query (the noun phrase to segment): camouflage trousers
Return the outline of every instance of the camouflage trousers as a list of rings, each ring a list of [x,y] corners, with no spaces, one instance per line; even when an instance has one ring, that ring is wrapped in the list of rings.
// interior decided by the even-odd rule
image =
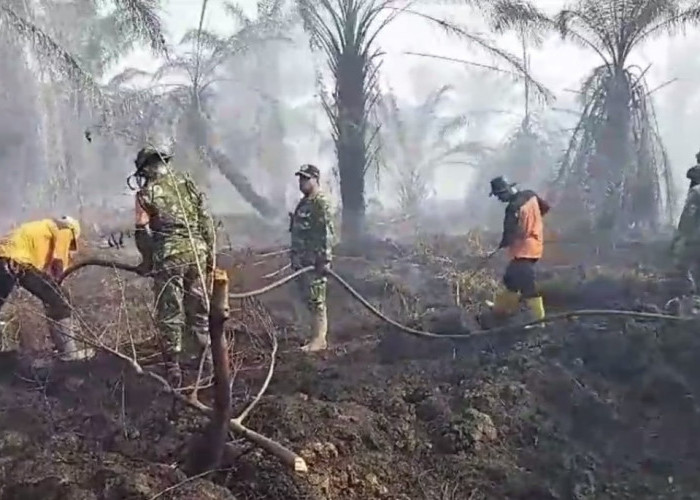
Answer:
[[[326,311],[326,301],[327,277],[318,274],[312,271],[299,277],[296,281],[299,292],[299,297],[308,310],[312,313]]]
[[[156,321],[165,352],[172,354],[181,353],[184,333],[186,345],[189,350],[206,346],[209,341],[208,324],[209,310],[207,296],[207,285],[203,284],[196,264],[193,257],[187,256],[176,256],[167,259],[157,264],[153,284],[153,290],[155,299]],[[201,257],[200,262],[203,267],[206,259]]]

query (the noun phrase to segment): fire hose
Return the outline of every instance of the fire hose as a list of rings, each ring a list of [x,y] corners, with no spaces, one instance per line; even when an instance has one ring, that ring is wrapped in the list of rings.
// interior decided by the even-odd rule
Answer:
[[[642,319],[682,322],[695,321],[693,317],[683,317],[657,313],[650,313],[626,310],[602,309],[585,309],[569,311],[551,315],[543,319],[481,330],[470,331],[463,333],[453,333],[445,334],[415,329],[402,324],[382,313],[345,280],[331,268],[325,272],[366,309],[376,317],[404,333],[421,338],[440,339],[466,340],[478,335],[503,333],[521,329],[542,323],[546,323],[587,316],[604,316],[627,317]],[[68,276],[85,267],[93,266],[117,269],[142,275],[136,266],[107,259],[89,259],[69,267],[58,280],[60,285]],[[312,265],[301,269],[261,288],[246,292],[228,294],[230,299],[238,300],[262,295],[278,288],[296,279],[302,275],[315,270]]]
[[[686,318],[662,314],[615,310],[578,310],[554,315],[542,320],[490,329],[456,334],[442,334],[414,329],[401,324],[385,315],[374,306],[333,270],[328,269],[326,273],[371,313],[400,331],[420,338],[464,340],[479,335],[517,330],[535,324],[560,320],[578,316],[623,316],[647,319],[678,321],[691,321],[695,318]],[[168,384],[164,378],[156,373],[144,369],[134,360],[108,347],[102,346],[108,352],[130,364],[137,374],[145,375],[155,380],[178,400],[210,416],[213,423],[218,414],[222,424],[278,458],[289,467],[298,472],[305,472],[309,469],[303,458],[284,446],[244,426],[243,419],[256,400],[237,418],[228,419],[227,413],[217,414],[216,405],[213,410],[200,403],[196,396],[196,388],[193,397],[187,397]],[[137,266],[104,259],[90,259],[79,263],[67,269],[58,279],[60,285],[68,276],[87,266],[96,266],[122,270],[144,276],[149,276],[139,271]],[[246,292],[229,294],[229,299],[241,299],[258,296],[280,287],[306,273],[314,271],[315,267],[309,266],[258,289]],[[220,406],[231,403],[225,396]],[[265,384],[258,396],[265,391]],[[219,323],[219,328],[223,328],[223,323]],[[214,347],[212,334],[212,351]]]

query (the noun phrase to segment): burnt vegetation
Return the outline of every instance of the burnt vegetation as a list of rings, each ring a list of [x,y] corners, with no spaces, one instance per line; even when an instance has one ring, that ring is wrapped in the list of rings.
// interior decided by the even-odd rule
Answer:
[[[76,260],[85,264],[65,277],[83,340],[99,350],[94,361],[59,364],[48,347],[42,308],[21,290],[0,311],[0,500],[49,499],[469,499],[623,499],[694,498],[700,488],[697,434],[700,385],[695,297],[685,297],[668,264],[668,240],[679,200],[669,154],[664,145],[654,99],[675,80],[651,84],[655,66],[637,64],[643,44],[661,37],[679,37],[698,23],[700,6],[680,0],[579,0],[547,13],[522,0],[432,2],[383,0],[258,0],[254,6],[196,1],[196,24],[174,41],[166,34],[164,6],[153,0],[80,0],[35,2],[0,0],[0,114],[0,163],[6,182],[0,203],[2,227],[59,209],[79,215],[87,234]],[[176,159],[209,193],[217,221],[218,269],[212,289],[210,326],[215,373],[208,380],[197,366],[184,366],[183,388],[171,387],[162,376],[149,279],[134,273],[131,194],[121,189],[140,143],[161,132],[176,137]],[[488,179],[503,174],[551,200],[539,286],[549,315],[575,310],[615,309],[626,314],[566,316],[539,329],[482,332],[477,319],[500,286],[505,259],[483,259],[498,241],[503,207],[487,197]],[[298,349],[307,339],[293,283],[249,295],[288,275],[286,211],[295,198],[293,169],[309,161],[322,167],[324,187],[338,200],[338,243],[332,268],[379,312],[371,312],[332,278],[329,290],[329,350],[311,356]],[[597,57],[570,102],[538,80],[533,54],[554,36]],[[403,21],[463,49],[464,57],[442,55],[437,44],[399,54],[384,48]],[[416,76],[416,99],[408,103],[396,82],[387,83],[386,61],[399,56],[437,77]],[[471,177],[467,199],[451,205],[436,194],[440,185]],[[26,374],[18,350],[47,361],[48,370]],[[143,47],[155,62],[130,68],[123,62]],[[458,71],[468,84],[442,81],[442,68]],[[663,316],[664,311],[686,316],[683,321]],[[426,339],[415,330],[438,333]]]

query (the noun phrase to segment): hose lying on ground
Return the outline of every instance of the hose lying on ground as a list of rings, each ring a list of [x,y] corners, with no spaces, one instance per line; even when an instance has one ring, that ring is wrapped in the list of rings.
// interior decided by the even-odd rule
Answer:
[[[488,334],[495,334],[517,330],[542,323],[546,323],[584,316],[610,316],[657,320],[686,322],[695,320],[695,318],[682,317],[663,314],[621,310],[587,309],[570,311],[552,315],[540,320],[482,330],[467,331],[463,333],[443,334],[415,329],[401,324],[382,313],[332,269],[327,272],[335,281],[370,312],[378,318],[405,333],[422,338],[441,339],[466,340],[474,336]],[[271,291],[284,285],[304,274],[314,270],[314,266],[308,266],[263,287],[252,291],[228,294],[230,299],[241,299],[258,296]],[[91,266],[106,267],[138,273],[136,266],[105,259],[88,259],[68,268],[58,280],[60,284],[71,274],[84,267]]]
[[[383,314],[334,271],[328,269],[328,274],[367,309],[380,319],[408,334],[423,338],[460,340],[472,338],[472,336],[516,330],[531,325],[578,316],[623,316],[650,319],[678,321],[688,321],[693,319],[667,315],[629,311],[603,310],[585,310],[573,311],[551,316],[543,320],[516,325],[508,325],[503,327],[460,334],[441,334],[414,329],[401,324]],[[245,412],[240,417],[228,420],[229,428],[256,445],[269,452],[295,471],[307,471],[307,466],[302,457],[278,443],[245,427],[242,422]],[[158,382],[176,398],[206,414],[212,415],[212,409],[205,406],[195,398],[189,398],[179,393],[164,380],[160,375],[142,368],[135,360],[105,346],[89,343],[94,346],[103,348],[115,356],[127,362],[139,374],[149,376]],[[106,267],[140,274],[136,266],[103,259],[89,259],[68,268],[59,278],[57,282],[62,283],[67,277],[83,267],[92,266]],[[229,298],[238,299],[257,296],[282,286],[305,273],[312,271],[314,267],[307,267],[259,289],[247,292],[229,294]]]

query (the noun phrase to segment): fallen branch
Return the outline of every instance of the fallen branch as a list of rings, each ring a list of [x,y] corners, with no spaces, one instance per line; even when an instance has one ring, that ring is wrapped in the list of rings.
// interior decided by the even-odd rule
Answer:
[[[231,430],[277,458],[285,465],[297,472],[308,472],[307,463],[298,455],[281,444],[246,427],[243,423],[243,415],[229,420],[228,425]],[[97,349],[102,350],[120,359],[133,369],[136,374],[147,377],[156,382],[162,387],[165,393],[169,394],[177,400],[211,418],[215,415],[213,409],[198,400],[186,396],[173,387],[161,376],[154,372],[145,369],[135,360],[105,345],[86,338],[81,340]],[[136,266],[121,263],[103,259],[89,259],[68,268],[58,280],[60,284],[70,275],[83,267],[94,266],[113,268],[136,273]],[[300,271],[289,277],[285,278],[279,286],[312,269],[311,267]],[[261,389],[258,396],[245,411],[249,412],[265,391]],[[268,379],[262,388],[266,388]],[[251,295],[242,294],[244,298]]]

